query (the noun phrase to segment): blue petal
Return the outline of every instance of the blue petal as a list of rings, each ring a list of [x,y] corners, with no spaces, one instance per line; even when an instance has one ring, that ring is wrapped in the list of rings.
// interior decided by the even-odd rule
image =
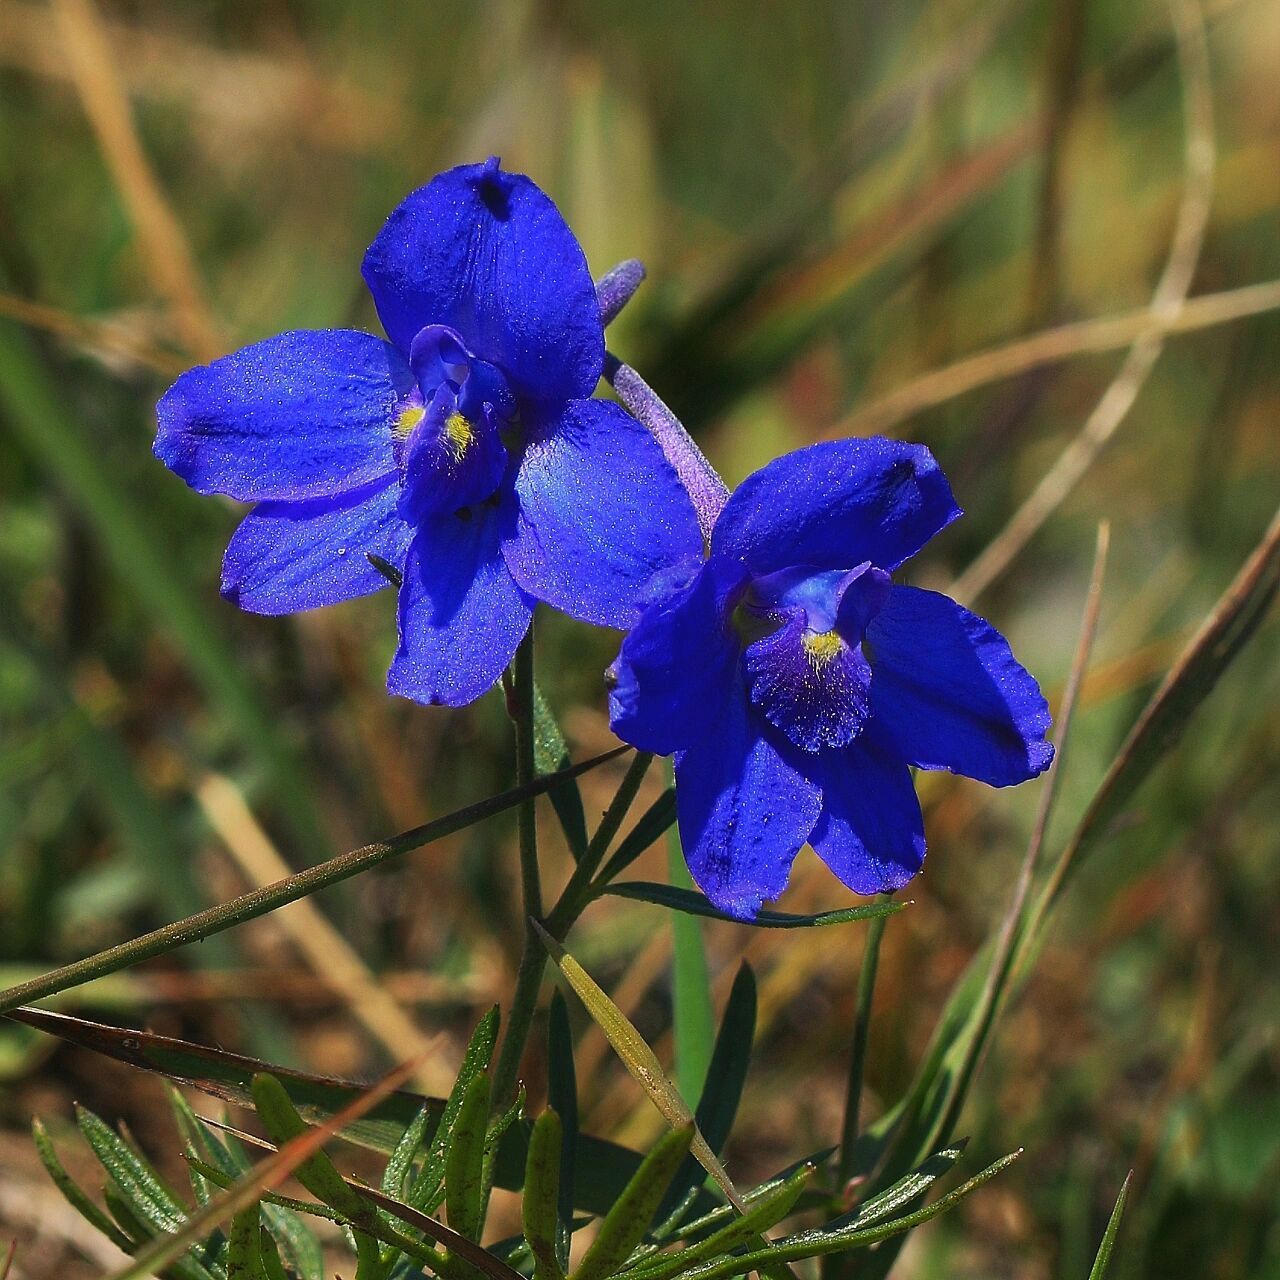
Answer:
[[[401,568],[414,530],[397,515],[398,486],[392,476],[336,498],[317,499],[300,503],[268,502],[259,504],[242,522],[229,543],[223,563],[222,594],[247,612],[281,614],[321,607],[374,592],[387,585],[387,579],[369,562],[366,552],[376,555]]]
[[[1054,749],[1044,739],[1051,722],[1048,707],[1034,678],[1014,659],[1007,641],[985,621],[939,593],[895,585],[885,606],[868,626],[864,648],[872,664],[872,701],[875,720],[890,732],[904,756],[918,767],[949,770],[998,786],[1020,783],[1049,767]]]
[[[820,757],[820,774],[823,784],[822,813],[809,839],[815,851],[840,880],[855,893],[868,895],[900,889],[919,871],[925,856],[923,821],[908,765],[872,732],[860,736],[850,747]]]
[[[501,525],[511,514],[500,507],[485,504],[464,514],[446,514],[423,525],[409,548],[399,600],[400,643],[388,675],[389,691],[426,704],[466,705],[487,691],[500,677],[527,630],[535,603],[513,581],[500,552]]]
[[[719,702],[740,692],[734,676],[740,647],[729,627],[729,613],[734,595],[746,580],[742,570],[732,562],[713,560],[704,564],[694,561],[671,572],[667,594],[649,607],[623,642],[618,659],[610,670],[610,722],[618,737],[640,749],[666,755],[689,746],[698,736],[700,723],[719,714]]]
[[[348,491],[394,471],[392,424],[398,399],[413,386],[406,360],[388,342],[350,330],[286,332],[183,374],[159,402],[155,455],[200,493],[223,493],[244,501],[313,499]]]
[[[493,162],[451,169],[412,194],[392,213],[365,256],[363,272],[386,332],[406,352],[420,329],[435,324],[452,326],[475,355],[499,366],[525,398],[559,400],[590,395],[600,377],[604,353],[603,330],[596,293],[581,246],[550,199],[527,177],[503,172]]]
[[[777,459],[747,478],[732,494],[718,520],[712,538],[712,551],[742,560],[756,574],[770,573],[798,564],[824,569],[848,569],[866,560],[883,569],[892,569],[917,552],[930,538],[961,514],[945,478],[926,447],[878,437],[818,443]]]
[[[702,553],[703,542],[691,500],[653,436],[618,405],[600,400],[572,400],[553,416],[527,421],[529,439],[515,481],[521,512],[512,538],[503,548],[512,573],[526,591],[562,611],[587,622],[625,629],[635,624],[656,576]]]
[[[857,736],[870,714],[870,669],[858,646],[847,644],[835,630],[818,633],[808,627],[804,608],[792,607],[779,628],[751,644],[745,651],[743,663],[751,699],[768,720],[800,748],[809,753],[846,746]]]
[[[785,888],[793,861],[817,821],[821,803],[819,789],[785,756],[767,726],[751,708],[739,684],[737,695],[703,711],[698,742],[677,756],[675,765],[678,820],[685,856],[695,882],[718,908],[742,919],[752,919],[764,901],[778,898]]]

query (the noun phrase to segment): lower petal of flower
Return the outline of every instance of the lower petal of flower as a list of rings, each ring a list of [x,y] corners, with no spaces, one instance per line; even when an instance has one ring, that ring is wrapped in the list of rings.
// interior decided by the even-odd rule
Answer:
[[[247,611],[264,614],[283,614],[320,607],[375,592],[388,584],[367,558],[369,552],[401,567],[414,531],[397,513],[398,486],[394,472],[371,484],[337,497],[301,502],[262,502],[241,523],[228,545],[223,565],[222,594]]]
[[[388,675],[389,691],[425,704],[466,705],[488,690],[500,677],[527,630],[535,602],[515,584],[499,550],[503,524],[512,514],[503,504],[486,504],[468,511],[443,515],[422,524],[409,549],[399,600],[399,646]]]
[[[835,629],[820,632],[810,629],[804,610],[798,607],[787,610],[780,628],[748,645],[742,658],[751,700],[770,722],[806,753],[847,746],[856,737],[870,715],[871,670],[857,645],[849,645]]]
[[[856,893],[868,895],[902,888],[920,870],[926,853],[922,815],[908,766],[876,732],[869,731],[847,748],[820,756],[815,767],[823,785],[823,809],[809,840],[814,849],[841,882]]]
[[[819,788],[788,759],[787,743],[777,743],[767,725],[753,711],[740,685],[736,694],[704,718],[698,743],[679,754],[675,762],[678,821],[685,854],[693,878],[716,907],[741,919],[752,919],[764,902],[782,895],[793,863],[818,818],[821,805]]]

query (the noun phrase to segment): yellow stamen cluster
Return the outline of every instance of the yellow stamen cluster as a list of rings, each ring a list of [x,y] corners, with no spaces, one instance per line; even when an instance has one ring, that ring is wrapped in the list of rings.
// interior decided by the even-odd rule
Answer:
[[[460,462],[475,438],[474,427],[460,412],[454,411],[445,422],[445,438],[456,462]]]
[[[425,408],[418,406],[411,406],[402,410],[396,418],[394,429],[395,436],[406,440],[425,416]]]
[[[834,629],[823,633],[808,632],[804,634],[802,643],[811,663],[815,666],[824,666],[837,656],[844,647],[844,642]]]

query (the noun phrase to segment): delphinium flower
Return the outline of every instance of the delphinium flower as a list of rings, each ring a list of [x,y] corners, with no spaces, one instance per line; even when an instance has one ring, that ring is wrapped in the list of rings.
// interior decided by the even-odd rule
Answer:
[[[1001,787],[1021,782],[1048,768],[1054,752],[1044,737],[1051,721],[1041,692],[997,630],[944,595],[895,582],[891,574],[961,513],[943,474],[926,447],[875,437],[818,444],[777,459],[750,477],[728,498],[713,527],[709,555],[676,569],[625,641],[610,675],[612,725],[620,737],[642,749],[674,755],[679,827],[691,873],[714,905],[744,919],[783,891],[795,856],[807,841],[845,885],[861,895],[899,889],[917,873],[925,856],[923,825],[910,768],[945,769]]]
[[[617,404],[592,398],[604,363],[603,325],[597,296],[581,246],[550,199],[527,177],[503,171],[494,160],[446,171],[408,197],[391,215],[365,256],[362,273],[389,341],[363,332],[336,330],[286,332],[182,375],[160,402],[155,454],[195,489],[256,503],[225,552],[223,594],[249,611],[280,615],[372,593],[387,583],[371,556],[401,571],[398,648],[389,675],[389,689],[420,701],[460,705],[490,688],[514,654],[539,600],[589,623],[627,628],[654,574],[703,546],[690,500],[651,434]]]

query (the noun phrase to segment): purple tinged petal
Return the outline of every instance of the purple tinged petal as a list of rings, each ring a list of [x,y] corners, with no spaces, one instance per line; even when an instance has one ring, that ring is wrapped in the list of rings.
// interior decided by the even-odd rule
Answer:
[[[398,401],[413,384],[405,359],[384,340],[349,330],[286,332],[182,374],[157,405],[158,429],[154,454],[198,492],[226,494],[244,501],[314,499],[352,490],[394,471],[392,426]]]
[[[802,750],[813,753],[845,746],[859,734],[870,714],[870,668],[858,647],[847,644],[837,631],[816,632],[809,629],[803,608],[790,608],[780,628],[748,645],[743,662],[750,698],[768,720]]]
[[[329,605],[375,592],[388,585],[386,579],[366,558],[369,552],[397,567],[402,566],[414,531],[397,514],[398,487],[392,476],[341,496],[295,503],[262,502],[243,520],[228,545],[223,565],[222,594],[243,609],[260,614],[285,614]]]
[[[404,471],[400,505],[402,516],[417,523],[482,502],[495,492],[507,468],[508,456],[497,427],[487,412],[476,420],[461,413],[455,394],[446,386],[440,386],[413,431],[404,452]]]
[[[998,786],[1014,785],[1040,773],[1052,763],[1053,747],[1044,739],[1051,722],[1048,707],[1034,678],[1015,659],[1006,640],[984,620],[939,593],[895,585],[883,609],[869,625],[864,646],[872,665],[872,700],[876,724],[884,725],[906,759],[922,768],[950,770]]]
[[[651,432],[679,476],[694,505],[704,540],[709,544],[717,520],[729,496],[724,482],[678,419],[634,369],[608,354],[605,364],[605,375],[628,410]]]
[[[409,548],[399,600],[400,643],[388,676],[388,689],[393,693],[427,704],[463,705],[477,699],[499,679],[528,628],[535,603],[513,581],[500,552],[501,525],[510,515],[498,507],[485,505],[463,515],[446,514],[424,524]]]
[[[765,901],[779,898],[786,885],[792,864],[818,818],[822,801],[817,787],[793,762],[785,742],[780,743],[750,707],[740,683],[733,696],[703,710],[697,742],[675,758],[678,822],[685,855],[695,882],[718,908],[741,919],[751,919]]]
[[[889,571],[916,553],[929,539],[961,514],[944,476],[927,447],[874,437],[820,443],[778,458],[746,479],[731,495],[714,529],[712,552],[741,559],[755,574],[766,574],[800,564],[823,568],[850,568],[866,560]]]
[[[391,215],[366,254],[362,270],[388,337],[406,352],[420,329],[433,324],[453,327],[474,354],[500,367],[524,398],[555,401],[590,396],[599,378],[604,355],[603,328],[596,293],[581,246],[550,199],[528,177],[504,172],[493,162],[448,170],[409,196]]]
[[[527,416],[529,438],[514,481],[521,514],[503,550],[512,574],[526,592],[579,620],[626,629],[636,623],[656,577],[684,561],[701,555],[702,541],[693,507],[675,472],[650,434],[618,405],[602,400],[572,400],[552,417]]]
[[[719,716],[720,702],[739,693],[735,676],[740,644],[729,628],[729,610],[745,579],[740,566],[728,561],[691,562],[673,571],[663,593],[624,640],[619,657],[610,670],[610,722],[615,734],[638,748],[664,755],[679,751],[695,741],[705,720]]]
[[[866,732],[846,749],[822,755],[816,766],[823,788],[822,813],[809,838],[815,851],[838,878],[855,893],[868,895],[900,889],[920,870],[926,853],[922,815],[908,766],[875,732]]]
[[[630,300],[646,277],[646,268],[639,259],[628,259],[614,266],[595,284],[602,325],[606,327],[614,320]]]

